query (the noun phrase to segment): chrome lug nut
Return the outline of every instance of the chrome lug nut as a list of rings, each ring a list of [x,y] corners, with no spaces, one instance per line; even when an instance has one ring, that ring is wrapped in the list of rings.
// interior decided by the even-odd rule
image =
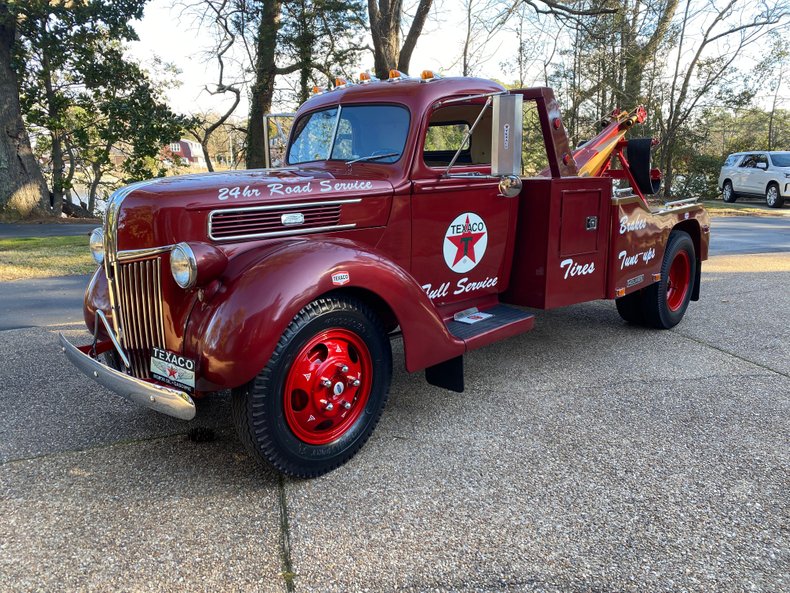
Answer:
[[[321,381],[322,386],[327,387],[327,388],[332,387],[332,383],[329,379],[325,378],[322,378]]]
[[[325,408],[328,412],[329,411],[333,410],[334,406],[331,402],[330,402],[326,404]]]
[[[351,404],[349,402],[345,401],[343,401],[342,404],[345,409],[349,409],[351,408]]]
[[[352,383],[353,386],[355,387],[359,387],[361,383],[359,379],[355,379]]]
[[[343,365],[340,367],[340,371],[343,373],[347,373],[349,371],[349,367],[347,365]]]

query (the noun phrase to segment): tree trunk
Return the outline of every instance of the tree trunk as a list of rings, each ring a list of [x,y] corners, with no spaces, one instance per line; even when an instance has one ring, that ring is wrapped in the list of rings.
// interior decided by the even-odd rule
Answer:
[[[667,153],[665,172],[663,183],[663,192],[665,200],[669,200],[671,198],[673,179],[674,175],[673,174],[672,152]]]
[[[770,151],[774,150],[773,142],[774,136],[774,128],[775,116],[777,107],[779,91],[782,86],[781,86],[784,70],[780,70],[776,88],[769,117],[768,136],[767,150]]]
[[[46,94],[48,116],[53,123],[50,129],[51,142],[52,180],[52,205],[54,215],[59,217],[63,211],[63,199],[65,187],[63,175],[65,166],[63,154],[63,147],[60,129],[59,111],[52,83],[52,76],[46,51],[42,52],[41,75],[43,77]],[[46,23],[42,23],[42,31],[46,31]]]
[[[368,8],[371,32],[374,48],[374,67],[376,76],[382,79],[388,78],[389,70],[397,67],[400,43],[401,0],[395,0],[388,2],[383,2],[375,0],[368,0]]]
[[[462,76],[467,77],[469,74],[469,55],[472,33],[472,0],[467,0],[466,9],[466,35],[463,48],[462,63]]]
[[[310,79],[313,69],[313,47],[315,42],[314,23],[311,15],[308,15],[308,8],[303,0],[300,5],[300,9],[298,19],[298,36],[296,40],[297,50],[297,56],[299,67],[299,95],[298,99],[300,104],[306,101],[310,96]]]
[[[0,112],[0,211],[9,211],[21,216],[42,215],[49,214],[49,197],[45,181],[31,148],[31,144],[22,119],[16,73],[11,66],[12,49],[15,41],[16,24],[14,18],[9,12],[7,3],[0,3],[0,104],[2,108]]]
[[[200,142],[201,147],[205,162],[206,162],[207,170],[210,172],[214,172],[214,168],[209,152],[208,146],[208,142],[209,138],[205,137],[203,141]]]
[[[95,162],[91,167],[93,175],[89,190],[88,203],[88,209],[91,213],[95,212],[96,201],[98,190],[102,176],[102,172],[101,165]]]
[[[277,37],[280,25],[281,0],[264,0],[262,12],[257,38],[256,49],[255,80],[251,92],[250,106],[247,133],[247,152],[246,165],[248,169],[265,167],[264,136],[264,115],[271,110],[276,72],[276,59]]]
[[[636,40],[640,33],[641,19],[637,19],[639,15],[636,4],[629,9],[628,2],[624,5],[623,14],[617,16],[622,19],[621,26],[622,44],[621,53],[623,62],[621,72],[623,79],[619,99],[621,103],[618,107],[625,109],[633,109],[640,100],[642,82],[645,75],[645,68],[649,61],[654,58],[661,44],[667,37],[679,0],[668,0],[660,13],[654,30],[645,43],[641,44]]]
[[[410,28],[402,47],[400,45],[400,30],[402,14],[402,0],[368,0],[368,8],[371,32],[374,48],[374,66],[376,74],[379,78],[386,79],[390,69],[398,69],[405,73],[409,71],[410,60],[418,39],[422,31],[432,4],[432,0],[420,0]]]

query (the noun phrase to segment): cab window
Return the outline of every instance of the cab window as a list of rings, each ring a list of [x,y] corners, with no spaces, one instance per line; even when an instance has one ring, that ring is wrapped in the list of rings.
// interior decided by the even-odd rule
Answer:
[[[423,160],[429,167],[446,167],[460,147],[462,148],[455,165],[484,166],[491,164],[491,137],[492,115],[491,109],[487,109],[470,138],[462,145],[465,136],[479,115],[483,105],[465,104],[456,104],[438,108],[431,114],[423,148]]]
[[[357,159],[377,163],[393,163],[399,160],[402,154],[409,129],[409,111],[403,107],[391,105],[352,105],[350,106],[337,106],[308,114],[297,121],[293,132],[292,141],[288,151],[288,164],[294,164],[326,160],[336,160],[347,161]]]

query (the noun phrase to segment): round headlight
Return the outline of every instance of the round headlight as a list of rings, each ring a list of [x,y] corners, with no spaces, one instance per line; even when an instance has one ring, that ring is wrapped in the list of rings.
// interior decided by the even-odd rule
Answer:
[[[89,242],[90,250],[93,258],[98,264],[102,264],[104,257],[104,235],[102,227],[98,227],[91,232]]]
[[[187,243],[179,243],[172,248],[170,256],[170,265],[172,275],[175,281],[181,288],[186,289],[191,287],[195,284],[197,277],[197,262],[193,251]]]

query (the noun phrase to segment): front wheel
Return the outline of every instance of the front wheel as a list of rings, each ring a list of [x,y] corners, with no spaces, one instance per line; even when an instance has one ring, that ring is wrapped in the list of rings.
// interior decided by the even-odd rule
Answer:
[[[774,208],[781,208],[784,203],[784,199],[779,193],[779,187],[775,183],[771,183],[767,188],[766,193],[766,203],[769,207]]]
[[[668,329],[675,326],[682,320],[690,300],[696,276],[697,263],[694,244],[690,236],[685,231],[675,230],[670,234],[661,267],[661,280],[645,288],[642,300],[644,318],[647,325],[661,329]]]
[[[300,311],[285,331],[268,363],[253,381],[233,392],[232,404],[234,420],[241,440],[256,458],[291,476],[309,478],[327,473],[351,459],[366,442],[382,414],[388,395],[392,371],[391,348],[382,324],[370,308],[356,299],[325,297],[314,301]]]
[[[722,197],[723,201],[729,203],[733,203],[737,200],[737,196],[733,189],[732,183],[728,180],[724,182],[722,190]]]

